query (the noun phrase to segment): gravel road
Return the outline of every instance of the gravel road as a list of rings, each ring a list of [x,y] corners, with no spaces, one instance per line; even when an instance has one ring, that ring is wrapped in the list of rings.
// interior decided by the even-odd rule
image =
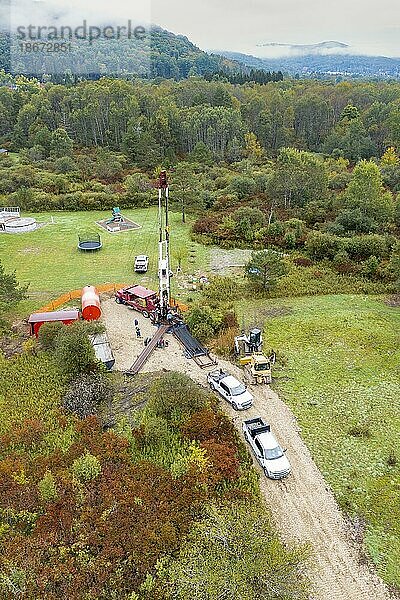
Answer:
[[[352,538],[347,524],[330,490],[312,458],[300,435],[296,419],[290,410],[270,388],[262,386],[250,388],[254,396],[254,406],[244,413],[237,413],[221,400],[221,405],[241,432],[241,424],[244,419],[260,416],[270,423],[279,441],[285,448],[293,469],[292,474],[282,482],[270,481],[260,472],[261,489],[282,538],[288,542],[310,543],[313,555],[308,574],[313,584],[313,590],[309,600],[389,600],[391,596],[386,587],[371,568],[361,560],[360,552]],[[123,371],[129,368],[143,348],[143,340],[135,340],[134,319],[138,318],[144,337],[154,334],[155,328],[145,319],[110,299],[102,303],[103,317],[116,358],[116,369]],[[192,361],[185,358],[182,348],[172,336],[168,335],[169,348],[156,350],[144,369],[147,373],[165,369],[183,372],[202,385],[206,385],[206,374]],[[219,361],[220,366],[242,378],[241,371],[230,363]]]

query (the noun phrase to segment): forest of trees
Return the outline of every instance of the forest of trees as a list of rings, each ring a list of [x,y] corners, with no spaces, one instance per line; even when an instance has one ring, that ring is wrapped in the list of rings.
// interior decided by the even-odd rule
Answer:
[[[70,86],[45,84],[19,77],[15,80],[3,73],[0,91],[0,144],[19,153],[19,161],[3,156],[0,162],[0,195],[3,205],[19,205],[25,210],[105,210],[117,205],[123,207],[146,206],[155,201],[152,182],[161,165],[171,170],[171,199],[185,221],[187,212],[195,213],[194,235],[202,242],[259,249],[268,247],[300,254],[296,259],[308,267],[308,261],[327,261],[337,272],[393,286],[399,281],[400,175],[400,85],[383,83],[328,83],[287,81],[265,84],[234,85],[220,79],[210,81],[194,77],[184,81],[136,82],[104,79]]]
[[[85,82],[69,86],[46,84],[12,77],[3,73],[0,77],[0,142],[16,149],[42,146],[46,157],[50,150],[49,135],[58,128],[64,128],[77,147],[100,146],[124,152],[135,162],[154,167],[161,161],[172,164],[179,157],[193,150],[199,141],[207,145],[215,160],[236,161],[242,157],[245,133],[254,133],[267,156],[274,157],[281,147],[293,146],[303,150],[344,157],[353,163],[363,158],[380,157],[389,145],[398,147],[400,143],[400,85],[383,83],[329,83],[286,81],[264,85],[234,85],[217,79],[209,82],[195,77],[176,83],[172,81],[148,82],[103,79],[97,82]]]
[[[101,37],[92,44],[87,40],[73,40],[67,51],[53,52],[39,51],[37,46],[35,51],[27,51],[20,47],[21,38],[0,31],[0,69],[16,74],[37,75],[44,81],[51,81],[55,83],[72,83],[82,79],[96,79],[105,74],[118,77],[166,78],[179,80],[192,76],[211,74],[221,71],[227,74],[234,72],[238,74],[249,72],[248,68],[236,62],[218,55],[205,53],[184,36],[176,35],[154,25],[141,39],[122,37],[118,39],[109,39]],[[60,42],[70,42],[67,36],[65,40],[60,38]]]
[[[284,77],[282,71],[272,72],[260,69],[249,69],[251,70],[240,72],[235,72],[221,71],[214,73],[207,73],[204,77],[208,82],[218,78],[229,82],[233,84],[255,83],[264,84],[274,82],[283,81]]]

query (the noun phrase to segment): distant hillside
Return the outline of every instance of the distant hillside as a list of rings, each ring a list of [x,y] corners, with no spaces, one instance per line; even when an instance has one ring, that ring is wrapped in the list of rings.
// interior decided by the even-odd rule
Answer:
[[[400,58],[394,58],[336,54],[326,55],[311,55],[287,57],[268,59],[262,59],[249,55],[225,51],[219,53],[230,59],[252,68],[273,71],[281,70],[292,75],[299,74],[303,76],[326,76],[334,74],[346,77],[368,77],[391,78],[400,78]]]
[[[225,57],[206,53],[193,44],[187,37],[176,35],[159,27],[153,26],[149,37],[144,41],[132,39],[100,39],[91,44],[87,41],[72,42],[72,51],[49,54],[45,52],[21,52],[18,39],[11,40],[13,60],[10,64],[10,42],[8,34],[0,33],[0,69],[10,70],[15,74],[24,73],[31,74],[44,73],[61,75],[71,73],[94,76],[104,74],[121,76],[130,75],[182,79],[192,75],[206,75],[223,71],[235,73],[248,70],[243,65]]]
[[[242,63],[238,62],[223,56],[215,54],[209,54],[200,49],[196,46],[186,37],[181,35],[177,35],[157,27],[153,27],[151,38],[151,62],[152,76],[159,77],[172,77],[176,79],[186,78],[191,75],[204,75],[221,71],[236,72],[247,70]]]

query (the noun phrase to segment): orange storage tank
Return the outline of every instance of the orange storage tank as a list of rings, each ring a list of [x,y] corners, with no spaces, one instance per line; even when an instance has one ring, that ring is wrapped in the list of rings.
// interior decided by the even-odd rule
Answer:
[[[95,287],[91,286],[86,286],[82,292],[82,316],[84,320],[89,321],[98,320],[101,316],[100,299]]]

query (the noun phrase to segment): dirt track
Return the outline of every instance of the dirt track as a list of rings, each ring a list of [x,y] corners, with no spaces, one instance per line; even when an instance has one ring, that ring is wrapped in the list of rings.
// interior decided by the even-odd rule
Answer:
[[[225,401],[220,404],[232,418],[239,429],[244,418],[262,416],[269,422],[282,445],[286,448],[294,472],[283,482],[270,481],[261,475],[261,489],[281,535],[287,542],[296,541],[310,544],[313,552],[309,576],[313,584],[313,591],[310,600],[389,600],[390,595],[385,586],[371,569],[360,561],[358,548],[351,538],[348,527],[328,487],[300,436],[296,420],[293,414],[271,389],[256,387],[251,390],[255,399],[254,406],[244,413],[235,413]],[[150,335],[155,331],[149,322],[123,306],[118,306],[112,299],[102,303],[103,313],[109,336],[116,358],[116,369],[123,370],[129,368],[143,347],[143,341],[136,341],[133,323],[135,317],[139,319],[144,336]],[[144,369],[148,372],[164,369],[184,372],[201,384],[206,385],[206,374],[192,361],[186,359],[177,341],[168,335],[169,347],[163,350],[156,350]],[[240,376],[240,369],[219,360],[220,366],[228,368],[231,373]]]

